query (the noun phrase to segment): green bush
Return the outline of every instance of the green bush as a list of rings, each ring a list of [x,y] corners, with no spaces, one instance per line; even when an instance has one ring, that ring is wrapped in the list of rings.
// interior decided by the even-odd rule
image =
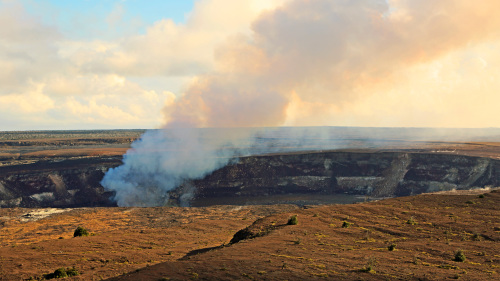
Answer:
[[[66,272],[68,276],[75,276],[79,275],[79,272],[74,268],[76,267],[71,267],[73,268],[66,268]]]
[[[88,230],[80,226],[78,226],[74,232],[74,237],[89,236],[89,234]]]
[[[80,275],[79,274],[79,272],[73,267],[71,268],[60,268],[56,269],[53,273],[44,275],[44,278],[48,279],[63,278]]]
[[[289,219],[287,224],[290,225],[297,225],[298,223],[297,215],[294,215]]]
[[[390,251],[394,251],[396,247],[396,244],[392,243],[392,244],[388,246],[388,250]]]
[[[485,196],[486,195],[482,194],[477,197],[479,198],[485,198]]]
[[[410,219],[408,219],[406,223],[412,225],[416,225],[417,223],[415,219],[413,218],[415,217],[410,217]]]
[[[68,277],[67,272],[66,274],[66,269],[64,268],[58,268],[60,269],[56,269],[53,274],[53,278],[63,278]]]
[[[459,250],[455,252],[454,261],[460,262],[464,262],[466,259],[466,258],[465,254],[463,250]]]
[[[342,228],[349,228],[351,225],[352,224],[346,221],[343,221],[342,226]]]
[[[481,241],[482,239],[482,235],[478,233],[474,233],[472,236],[472,240],[477,241]]]

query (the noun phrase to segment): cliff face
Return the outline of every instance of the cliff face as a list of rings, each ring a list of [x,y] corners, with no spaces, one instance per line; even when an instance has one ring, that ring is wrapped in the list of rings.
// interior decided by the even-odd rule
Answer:
[[[297,193],[350,194],[380,197],[404,196],[429,192],[456,189],[467,189],[475,187],[498,186],[500,181],[500,161],[487,158],[439,154],[402,153],[398,152],[370,153],[337,152],[328,152],[324,153],[310,153],[251,157],[241,158],[239,162],[225,167],[200,180],[193,182],[197,188],[195,198],[207,198],[221,196],[253,196]]]
[[[5,167],[0,168],[0,207],[25,207],[29,208],[42,207],[60,207],[115,206],[116,204],[110,199],[114,194],[106,191],[100,184],[105,172],[110,168],[116,166],[120,163],[118,159],[110,161],[104,159],[94,160],[70,160],[58,162],[38,162],[34,164]]]
[[[346,152],[318,152],[246,157],[214,172],[203,179],[194,181],[172,192],[171,197],[175,203],[179,204],[183,201],[222,197],[246,197],[291,194],[347,194],[380,197],[404,196],[428,192],[500,185],[500,161],[495,159],[445,154],[392,152],[370,153]],[[104,190],[100,183],[106,170],[120,164],[120,157],[110,159],[76,160],[47,163],[39,162],[35,164],[3,167],[0,168],[0,207],[71,207],[94,206],[113,206],[111,199],[113,194]],[[192,196],[182,196],[192,192]]]

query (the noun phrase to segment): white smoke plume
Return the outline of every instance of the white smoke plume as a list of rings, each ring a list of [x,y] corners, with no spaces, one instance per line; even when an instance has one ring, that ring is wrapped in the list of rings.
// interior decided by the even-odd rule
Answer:
[[[174,189],[187,180],[202,178],[210,172],[227,164],[235,152],[234,148],[237,141],[247,138],[245,133],[239,134],[237,133],[225,136],[223,131],[188,128],[177,128],[166,130],[149,130],[133,143],[131,148],[123,158],[123,165],[109,170],[101,182],[105,188],[116,191],[115,199],[119,206],[161,206],[167,204],[169,198],[167,192]]]
[[[208,129],[192,128],[178,128],[172,128],[147,131],[141,138],[133,143],[131,148],[123,157],[123,165],[108,170],[101,183],[107,189],[112,190],[116,193],[114,198],[119,206],[159,206],[166,205],[169,199],[168,192],[184,184],[184,193],[180,198],[181,205],[188,206],[194,192],[194,187],[188,181],[202,178],[213,171],[224,166],[232,161],[237,161],[236,157],[274,152],[302,150],[316,150],[320,148],[331,148],[340,146],[343,142],[329,143],[330,136],[327,130],[304,128],[297,128],[292,131],[284,129],[278,130],[270,128],[265,129],[253,128]]]
[[[165,107],[166,130],[148,131],[124,157],[123,165],[108,172],[102,183],[105,188],[116,191],[116,200],[120,206],[146,206],[163,205],[168,199],[166,193],[187,180],[200,178],[228,163],[233,155],[247,154],[240,149],[255,139],[255,129],[241,135],[245,130],[237,130],[238,134],[219,135],[215,138],[208,138],[200,128],[251,127],[280,126],[289,120],[312,113],[319,115],[324,111],[347,107],[354,101],[368,97],[374,92],[389,91],[398,86],[410,69],[471,46],[499,39],[500,19],[496,14],[500,7],[500,1],[494,0],[475,2],[467,0],[326,0],[289,0],[279,7],[262,13],[251,25],[251,33],[231,35],[215,52],[215,67],[213,71],[197,77],[174,102]],[[275,147],[287,147],[279,144]]]

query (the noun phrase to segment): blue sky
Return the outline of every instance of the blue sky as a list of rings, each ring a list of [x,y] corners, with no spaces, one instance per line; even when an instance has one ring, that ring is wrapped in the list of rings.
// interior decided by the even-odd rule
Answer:
[[[153,25],[156,22],[163,19],[170,19],[179,24],[185,23],[187,16],[193,8],[194,0],[150,0],[146,1],[134,0],[46,0],[39,1],[33,0],[21,0],[28,12],[36,17],[40,17],[45,24],[56,26],[63,32],[66,37],[74,39],[95,38],[110,38],[117,37],[134,33],[144,33],[146,27]]]

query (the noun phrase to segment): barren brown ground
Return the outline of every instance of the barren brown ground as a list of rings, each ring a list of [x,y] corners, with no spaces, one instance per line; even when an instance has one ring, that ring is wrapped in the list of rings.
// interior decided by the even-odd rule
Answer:
[[[82,274],[67,280],[97,280],[132,272],[115,280],[185,280],[189,279],[212,280],[244,280],[248,279],[269,280],[305,280],[321,278],[348,280],[439,280],[459,278],[463,280],[500,280],[500,192],[494,191],[483,196],[435,194],[389,199],[376,202],[348,205],[334,205],[299,209],[292,205],[238,207],[234,206],[217,206],[206,208],[95,208],[73,209],[30,222],[39,210],[19,209],[0,209],[0,221],[0,275],[2,280],[38,279],[60,267],[74,267]],[[228,245],[234,234],[260,217],[264,217],[249,228],[251,233],[270,232],[264,236]],[[73,232],[78,224],[88,228],[95,236],[73,238]],[[454,252],[463,249],[468,260],[464,262],[453,261]],[[298,225],[286,225],[292,215],[298,215]],[[362,272],[371,261],[374,265],[371,272]],[[352,224],[347,228],[342,228],[343,220]],[[395,251],[389,251],[387,247],[392,244],[396,245]],[[407,220],[413,220],[416,224],[409,224]],[[191,256],[197,250],[201,253]]]
[[[459,278],[463,280],[500,280],[500,192],[497,190],[480,195],[429,194],[360,204],[319,206],[302,209],[289,205],[265,206],[218,206],[203,208],[88,208],[69,210],[36,220],[40,210],[20,209],[0,209],[0,280],[38,279],[60,267],[74,267],[82,274],[66,280],[96,280],[116,276],[116,280],[186,280],[190,279],[209,280],[304,280],[317,279],[352,280],[438,280]],[[250,225],[249,233],[266,235],[228,245],[235,232]],[[73,230],[79,225],[88,228],[94,236],[73,238]],[[467,258],[465,262],[454,261],[454,252],[463,249]],[[286,225],[292,215],[298,215],[298,225]],[[371,272],[362,272],[371,262],[373,267]],[[348,228],[341,227],[345,220],[351,224]],[[394,252],[387,249],[392,243],[396,246]]]
[[[112,280],[186,280],[190,279],[207,280],[303,280],[320,279],[343,280],[440,280],[451,279],[474,280],[500,280],[500,192],[494,191],[483,196],[473,195],[453,195],[435,194],[391,199],[375,202],[350,205],[336,205],[297,210],[269,216],[259,221],[249,229],[252,234],[270,232],[264,236],[246,240],[227,246],[174,261],[148,267]],[[464,262],[454,261],[454,252],[461,249],[468,259]],[[286,225],[291,215],[298,215],[298,225]],[[347,228],[342,228],[343,220],[352,224]],[[387,250],[390,244],[395,244],[395,251]],[[372,263],[372,271],[365,270]],[[407,222],[413,220],[413,225]]]
[[[54,135],[57,131],[37,132],[0,132],[0,165],[14,165],[17,161],[21,163],[36,159],[67,158],[118,156],[122,155],[130,148],[130,144],[142,134],[145,130],[119,130],[115,131],[63,131]],[[456,142],[444,141],[413,141],[406,139],[399,139],[400,135],[391,136],[392,138],[376,144],[355,139],[360,136],[355,134],[349,141],[350,146],[357,149],[346,149],[352,151],[398,151],[427,152],[487,157],[500,159],[500,137],[491,138],[495,141]],[[316,150],[312,146],[309,150]]]
[[[50,273],[61,267],[74,267],[82,273],[76,280],[98,280],[119,275],[140,268],[161,262],[177,260],[193,250],[221,245],[228,242],[233,233],[258,218],[278,212],[294,210],[297,206],[287,205],[275,206],[219,206],[203,208],[90,208],[70,209],[38,219],[37,215],[44,212],[48,213],[57,209],[0,209],[0,280],[22,280],[30,278],[41,279],[44,274]],[[83,226],[95,235],[92,236],[72,238],[76,226]]]

